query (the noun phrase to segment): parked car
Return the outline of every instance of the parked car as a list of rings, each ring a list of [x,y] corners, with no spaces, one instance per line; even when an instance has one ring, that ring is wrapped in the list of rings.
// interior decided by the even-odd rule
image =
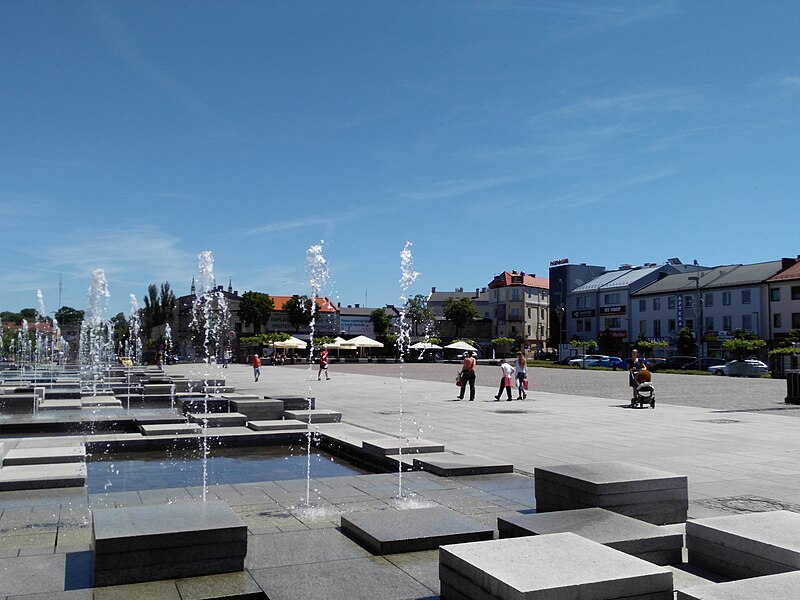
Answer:
[[[594,354],[581,357],[574,358],[568,361],[567,365],[583,368],[585,368],[595,361],[604,359],[609,358],[607,355]]]
[[[711,367],[724,365],[726,363],[725,359],[708,357],[709,358],[701,358],[686,364],[681,367],[682,370],[695,370],[706,371]]]
[[[723,365],[711,366],[708,370],[714,375],[721,375],[748,377],[758,377],[768,372],[768,366],[760,360],[749,359],[744,361],[731,361]]]
[[[669,370],[681,370],[685,364],[688,364],[698,360],[698,357],[690,356],[673,356],[663,361],[651,365],[650,371]]]
[[[614,357],[610,356],[603,359],[598,360],[593,362],[588,365],[590,367],[601,367],[626,370],[627,369],[627,365],[626,361],[619,357]]]

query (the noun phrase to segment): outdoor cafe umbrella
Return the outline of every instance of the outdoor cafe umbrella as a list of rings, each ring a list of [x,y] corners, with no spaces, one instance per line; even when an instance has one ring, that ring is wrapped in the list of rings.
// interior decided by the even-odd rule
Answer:
[[[451,349],[465,351],[467,350],[475,352],[478,350],[471,345],[462,341],[458,341],[447,345],[443,348],[447,349]]]
[[[361,335],[346,341],[347,345],[354,346],[360,348],[383,348],[384,344],[380,342],[362,335]]]
[[[433,343],[420,341],[408,347],[411,349],[416,350],[425,350],[442,349],[442,347]]]
[[[276,348],[282,348],[303,349],[307,348],[307,342],[291,336],[287,340],[275,342],[273,345]]]

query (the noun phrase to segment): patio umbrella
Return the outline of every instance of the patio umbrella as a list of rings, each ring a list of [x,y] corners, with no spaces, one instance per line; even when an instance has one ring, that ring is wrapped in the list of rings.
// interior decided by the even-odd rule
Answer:
[[[475,352],[477,349],[469,344],[462,341],[458,341],[445,346],[444,349],[451,349],[465,351],[467,350]]]
[[[424,342],[420,341],[408,347],[411,349],[418,350],[422,350],[443,349],[439,345],[428,342]]]
[[[368,337],[361,335],[351,339],[347,340],[347,344],[353,346],[361,348],[383,348],[384,344]]]
[[[277,348],[282,348],[303,349],[307,348],[308,343],[295,337],[291,336],[290,338],[284,341],[276,342],[272,345]]]

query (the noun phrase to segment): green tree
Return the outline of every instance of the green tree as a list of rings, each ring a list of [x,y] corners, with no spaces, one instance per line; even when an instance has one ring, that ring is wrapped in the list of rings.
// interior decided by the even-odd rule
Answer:
[[[261,330],[261,325],[266,326],[274,309],[274,299],[267,294],[259,292],[248,291],[242,295],[239,307],[239,317],[244,324],[252,324],[254,328],[254,333],[258,334]]]
[[[478,311],[473,301],[469,298],[453,299],[455,298],[447,298],[443,305],[443,316],[455,326],[455,337],[460,337],[462,329],[478,317]]]
[[[284,309],[287,313],[287,317],[290,324],[295,328],[295,332],[299,331],[300,327],[307,327],[318,314],[318,307],[314,306],[311,299],[307,296],[303,295],[294,295],[284,303]]]
[[[678,335],[676,345],[678,355],[687,356],[695,356],[697,351],[697,346],[692,331],[687,327],[685,327],[678,332]]]
[[[751,335],[746,333],[741,329],[734,330],[734,337],[723,341],[722,348],[731,352],[737,361],[744,361],[748,355],[756,350],[766,346],[766,342]]]
[[[18,324],[21,324],[24,318],[21,313],[16,313],[9,311],[0,312],[0,321]]]
[[[171,289],[169,282],[162,282],[160,288],[154,284],[148,285],[148,293],[144,298],[144,307],[141,311],[141,320],[143,330],[147,332],[147,337],[152,338],[152,329],[161,325],[171,322],[174,310],[177,305],[177,299]]]
[[[110,319],[111,326],[114,337],[115,353],[119,354],[124,351],[125,345],[125,341],[130,337],[130,325],[124,313],[121,312]]]
[[[38,311],[33,308],[25,308],[20,311],[20,313],[24,319],[31,323],[38,320]]]
[[[85,312],[82,310],[77,310],[68,306],[63,306],[55,313],[55,317],[59,325],[63,328],[67,328],[71,326],[76,326],[83,322]]]
[[[385,310],[380,308],[378,308],[371,311],[369,318],[372,324],[374,333],[377,338],[382,338],[386,339],[387,335],[390,331],[392,324],[392,320]]]
[[[419,335],[419,326],[422,325],[429,331],[434,321],[434,314],[428,305],[427,297],[421,294],[417,294],[408,300],[405,307],[406,312],[412,323],[414,335]]]

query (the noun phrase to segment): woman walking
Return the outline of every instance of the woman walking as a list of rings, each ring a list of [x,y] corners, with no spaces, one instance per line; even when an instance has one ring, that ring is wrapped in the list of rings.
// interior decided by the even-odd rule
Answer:
[[[505,359],[501,359],[500,365],[502,373],[498,395],[495,396],[495,400],[499,401],[500,397],[505,389],[507,396],[507,402],[512,400],[511,386],[512,376],[515,368],[508,364]]]
[[[517,352],[516,369],[516,375],[518,391],[518,396],[517,400],[522,400],[526,398],[527,380],[527,362],[523,352],[519,351]]]
[[[462,364],[461,379],[462,383],[458,399],[463,400],[466,387],[469,385],[470,393],[469,401],[474,401],[475,397],[475,382],[476,378],[475,371],[476,361],[471,352],[466,350]]]

